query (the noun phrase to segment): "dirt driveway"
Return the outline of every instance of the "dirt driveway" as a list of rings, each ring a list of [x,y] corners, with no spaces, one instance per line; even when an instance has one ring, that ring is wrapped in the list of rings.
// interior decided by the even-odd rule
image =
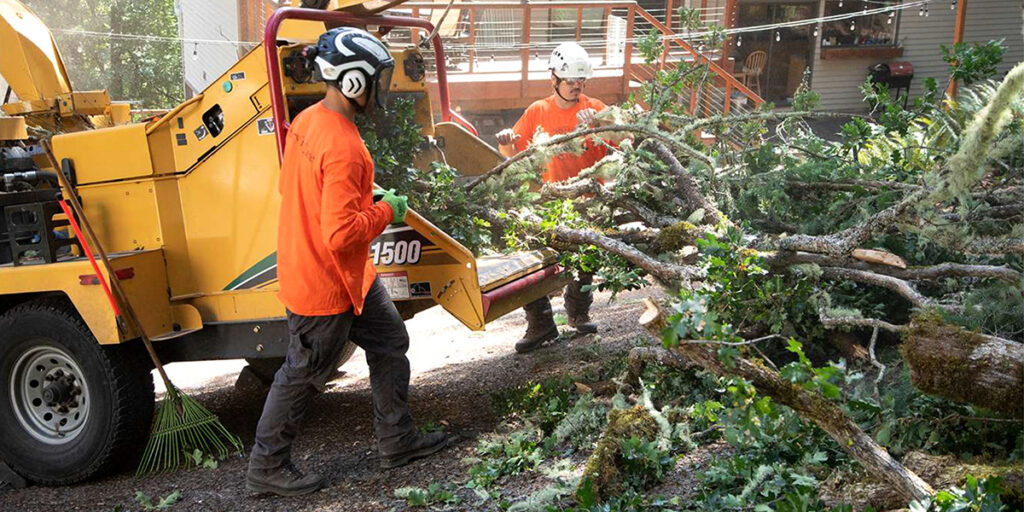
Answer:
[[[412,343],[409,355],[413,371],[411,397],[413,416],[420,425],[429,422],[446,425],[451,437],[449,448],[437,455],[394,470],[380,471],[374,447],[371,400],[366,365],[361,350],[342,368],[348,372],[314,400],[294,452],[298,465],[328,476],[329,486],[313,495],[290,499],[253,495],[244,489],[245,458],[231,458],[220,463],[217,469],[195,469],[136,480],[128,472],[75,486],[58,488],[35,487],[0,493],[0,511],[114,511],[119,504],[125,511],[142,509],[134,498],[138,490],[155,499],[180,490],[181,500],[169,510],[184,511],[369,511],[406,509],[404,500],[394,498],[395,488],[453,481],[465,474],[465,458],[472,455],[478,437],[495,429],[499,420],[492,411],[490,394],[532,380],[579,371],[583,351],[609,353],[628,349],[641,334],[636,320],[643,308],[641,302],[648,292],[623,293],[612,303],[606,294],[597,294],[593,315],[603,330],[598,336],[576,337],[565,335],[553,345],[527,355],[516,355],[512,347],[526,327],[521,310],[490,325],[486,333],[472,333],[439,308],[422,313],[408,322]],[[251,445],[266,391],[233,387],[241,362],[172,364],[172,379],[220,416],[229,429],[241,436],[248,450]],[[529,493],[530,482],[522,482],[522,494]],[[562,312],[561,299],[555,299],[556,314]],[[479,509],[467,504],[466,511]],[[518,490],[510,489],[512,499]]]

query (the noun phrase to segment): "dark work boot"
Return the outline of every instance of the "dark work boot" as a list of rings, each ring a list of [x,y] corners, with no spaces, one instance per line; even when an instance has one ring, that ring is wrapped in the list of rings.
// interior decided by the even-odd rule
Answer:
[[[447,445],[447,435],[443,432],[430,432],[432,433],[419,434],[412,437],[412,441],[400,452],[389,454],[381,453],[381,460],[380,464],[382,469],[389,469],[402,466],[416,459],[428,456],[439,451]]]
[[[582,334],[593,334],[598,332],[597,324],[590,322],[589,311],[593,301],[593,295],[591,291],[583,291],[583,288],[591,285],[593,281],[593,274],[580,272],[576,280],[567,285],[564,297],[564,302],[569,326],[573,328]]]
[[[308,494],[316,491],[324,485],[324,478],[315,473],[304,473],[289,462],[283,467],[271,470],[249,469],[246,476],[246,487],[251,491],[262,493],[272,493],[284,496],[298,496]]]
[[[516,352],[521,354],[530,352],[542,346],[544,342],[555,339],[559,335],[553,316],[553,312],[548,297],[543,297],[524,306],[528,325],[525,335],[515,345]]]
[[[590,322],[589,313],[583,313],[569,318],[568,324],[578,332],[582,334],[593,334],[598,332],[598,324]]]

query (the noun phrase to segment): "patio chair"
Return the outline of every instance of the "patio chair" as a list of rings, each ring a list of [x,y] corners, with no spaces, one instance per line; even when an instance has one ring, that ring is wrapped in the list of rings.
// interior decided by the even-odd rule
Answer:
[[[751,83],[755,84],[755,91],[760,97],[761,93],[760,77],[764,70],[767,59],[767,53],[762,50],[757,50],[749,54],[746,58],[740,72],[733,74],[738,79],[740,79],[745,86],[750,87]]]

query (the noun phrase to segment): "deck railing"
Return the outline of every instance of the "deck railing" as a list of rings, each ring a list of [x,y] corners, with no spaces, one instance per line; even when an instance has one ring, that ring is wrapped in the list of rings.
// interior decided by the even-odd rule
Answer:
[[[441,14],[450,5],[446,2],[408,2],[399,8],[415,17],[428,18],[440,28],[449,56],[448,73],[450,77],[467,74],[518,76],[518,93],[526,96],[532,72],[534,81],[547,79],[536,74],[544,71],[547,56],[556,45],[565,41],[579,41],[599,63],[595,68],[599,76],[621,76],[621,98],[636,88],[634,84],[651,78],[657,70],[666,70],[685,61],[708,65],[709,78],[689,93],[690,112],[697,115],[726,114],[733,110],[759,106],[764,101],[716,61],[720,57],[696,48],[670,28],[675,22],[671,3],[659,17],[643,9],[634,0],[595,0],[573,1],[559,0],[538,2],[518,1],[453,2],[446,17]],[[645,63],[635,49],[633,39],[653,28],[665,36],[665,49],[660,60],[652,65]],[[721,14],[714,11],[702,11],[702,21],[715,21]],[[413,43],[420,42],[417,33],[408,35]]]

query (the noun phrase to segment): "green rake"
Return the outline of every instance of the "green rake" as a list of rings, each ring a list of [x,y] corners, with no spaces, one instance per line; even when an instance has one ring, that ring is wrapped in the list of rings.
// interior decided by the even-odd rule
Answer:
[[[57,163],[49,142],[44,140],[42,144],[63,188],[66,192],[66,200],[59,201],[83,250],[105,291],[116,316],[118,327],[122,332],[126,332],[120,307],[102,275],[92,251],[94,247],[127,316],[142,341],[165,385],[166,392],[155,419],[151,435],[136,473],[136,477],[174,469],[197,459],[191,455],[198,450],[203,456],[216,455],[222,458],[232,453],[242,453],[243,446],[239,438],[228,431],[215,415],[190,396],[183,393],[172,384],[128,297],[124,292],[118,277],[85,215],[62,169]],[[75,216],[88,233],[90,241],[86,240]]]

